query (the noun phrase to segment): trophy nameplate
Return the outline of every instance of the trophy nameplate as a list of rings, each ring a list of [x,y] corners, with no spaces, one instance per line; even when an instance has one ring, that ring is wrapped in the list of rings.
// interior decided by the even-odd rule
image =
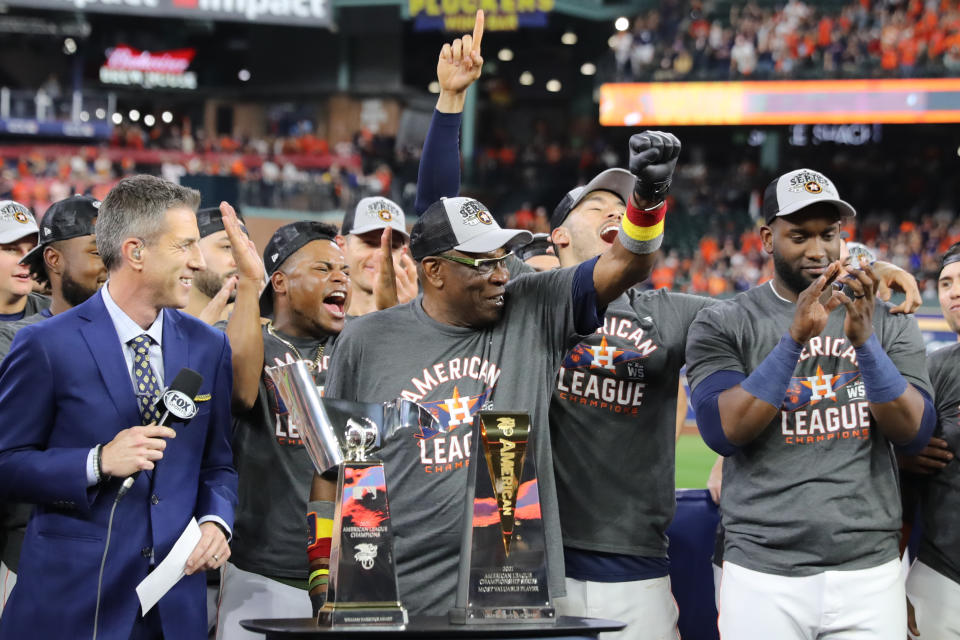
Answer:
[[[321,398],[306,361],[289,361],[266,369],[289,413],[289,419],[297,426],[314,466],[320,475],[338,468],[337,487],[326,600],[317,617],[318,625],[329,627],[348,627],[401,628],[408,622],[407,611],[399,601],[390,514],[383,461],[372,459],[387,439],[411,429],[443,431],[431,414],[420,405],[404,400],[381,404],[369,404]]]
[[[472,458],[468,478],[464,537],[462,541],[460,570],[455,608],[450,613],[451,623],[488,624],[510,622],[554,622],[556,618],[547,583],[546,545],[540,506],[535,459],[530,445],[532,425],[528,414],[520,412],[481,411],[475,416]]]

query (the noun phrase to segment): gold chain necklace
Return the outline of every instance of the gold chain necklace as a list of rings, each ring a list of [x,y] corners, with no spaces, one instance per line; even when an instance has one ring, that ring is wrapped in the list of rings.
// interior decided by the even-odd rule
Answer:
[[[309,368],[316,372],[320,371],[320,364],[324,354],[325,344],[320,344],[317,349],[317,353],[313,361],[306,360],[295,346],[281,336],[277,334],[272,324],[272,320],[268,320],[266,327],[269,334],[281,342],[296,355],[298,360],[305,360]]]

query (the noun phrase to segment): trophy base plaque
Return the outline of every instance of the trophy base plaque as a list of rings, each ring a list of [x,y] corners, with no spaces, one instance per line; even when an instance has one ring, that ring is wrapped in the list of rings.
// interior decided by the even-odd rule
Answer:
[[[552,623],[557,619],[554,607],[532,607],[518,606],[497,608],[487,607],[478,607],[456,608],[450,610],[449,615],[450,622],[456,624],[491,624],[514,623]]]
[[[332,605],[326,605],[319,610],[317,617],[318,625],[324,627],[350,627],[401,628],[409,622],[406,610],[397,602],[383,602],[381,603],[344,603]]]

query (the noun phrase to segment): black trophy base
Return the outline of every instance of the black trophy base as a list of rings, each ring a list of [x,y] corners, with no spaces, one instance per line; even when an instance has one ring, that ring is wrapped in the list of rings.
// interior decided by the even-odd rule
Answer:
[[[449,613],[449,621],[454,624],[468,624],[489,625],[509,623],[524,624],[522,623],[549,624],[556,622],[556,613],[554,607],[532,607],[516,606],[514,607],[478,607],[456,608],[451,609]]]
[[[385,603],[357,603],[325,605],[319,610],[316,620],[319,626],[337,628],[341,627],[402,628],[409,622],[406,609],[398,603]]]

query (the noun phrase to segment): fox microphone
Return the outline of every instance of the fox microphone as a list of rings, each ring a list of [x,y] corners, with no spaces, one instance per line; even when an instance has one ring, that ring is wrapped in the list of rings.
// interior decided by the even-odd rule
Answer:
[[[197,372],[188,368],[182,368],[178,373],[170,385],[157,399],[154,406],[161,415],[158,426],[168,426],[174,422],[188,423],[196,414],[197,408],[194,399],[200,388],[204,378]],[[138,471],[124,480],[118,494],[118,498],[126,494],[133,485],[140,472]]]

